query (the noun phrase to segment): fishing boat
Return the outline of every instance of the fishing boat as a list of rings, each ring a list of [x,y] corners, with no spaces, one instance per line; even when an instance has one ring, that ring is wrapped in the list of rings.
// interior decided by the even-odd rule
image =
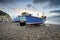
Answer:
[[[32,16],[32,15],[25,12],[23,12],[22,15],[15,18],[14,19],[15,22],[19,22],[21,26],[24,25],[37,25],[44,24],[44,23],[46,20],[46,16],[41,16],[40,18],[38,17]]]

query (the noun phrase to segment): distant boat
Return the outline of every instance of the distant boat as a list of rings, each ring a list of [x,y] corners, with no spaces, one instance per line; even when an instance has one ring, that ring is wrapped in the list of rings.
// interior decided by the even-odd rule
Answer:
[[[35,17],[30,15],[31,14],[25,14],[20,16],[19,16],[14,19],[15,22],[20,22],[21,26],[22,24],[31,25],[42,24],[46,21],[45,18],[46,20],[46,16],[44,19],[42,15],[42,18]]]

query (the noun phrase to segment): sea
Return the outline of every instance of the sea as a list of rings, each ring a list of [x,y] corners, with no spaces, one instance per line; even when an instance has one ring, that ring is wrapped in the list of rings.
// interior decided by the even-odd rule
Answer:
[[[60,26],[60,15],[56,16],[48,17],[47,18],[45,23],[55,24],[59,24]]]

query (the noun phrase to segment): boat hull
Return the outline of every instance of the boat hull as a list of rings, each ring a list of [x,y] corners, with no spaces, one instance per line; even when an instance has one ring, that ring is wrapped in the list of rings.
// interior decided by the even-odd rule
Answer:
[[[30,25],[29,24],[35,25],[33,24],[42,24],[46,21],[44,19],[32,16],[21,16],[14,19],[15,22],[21,22],[19,23],[26,22],[26,24]]]

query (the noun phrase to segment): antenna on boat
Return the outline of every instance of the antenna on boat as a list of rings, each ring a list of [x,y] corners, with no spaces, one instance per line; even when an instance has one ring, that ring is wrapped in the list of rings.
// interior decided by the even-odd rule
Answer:
[[[45,20],[46,20],[46,17],[43,11],[43,15],[40,17]]]

